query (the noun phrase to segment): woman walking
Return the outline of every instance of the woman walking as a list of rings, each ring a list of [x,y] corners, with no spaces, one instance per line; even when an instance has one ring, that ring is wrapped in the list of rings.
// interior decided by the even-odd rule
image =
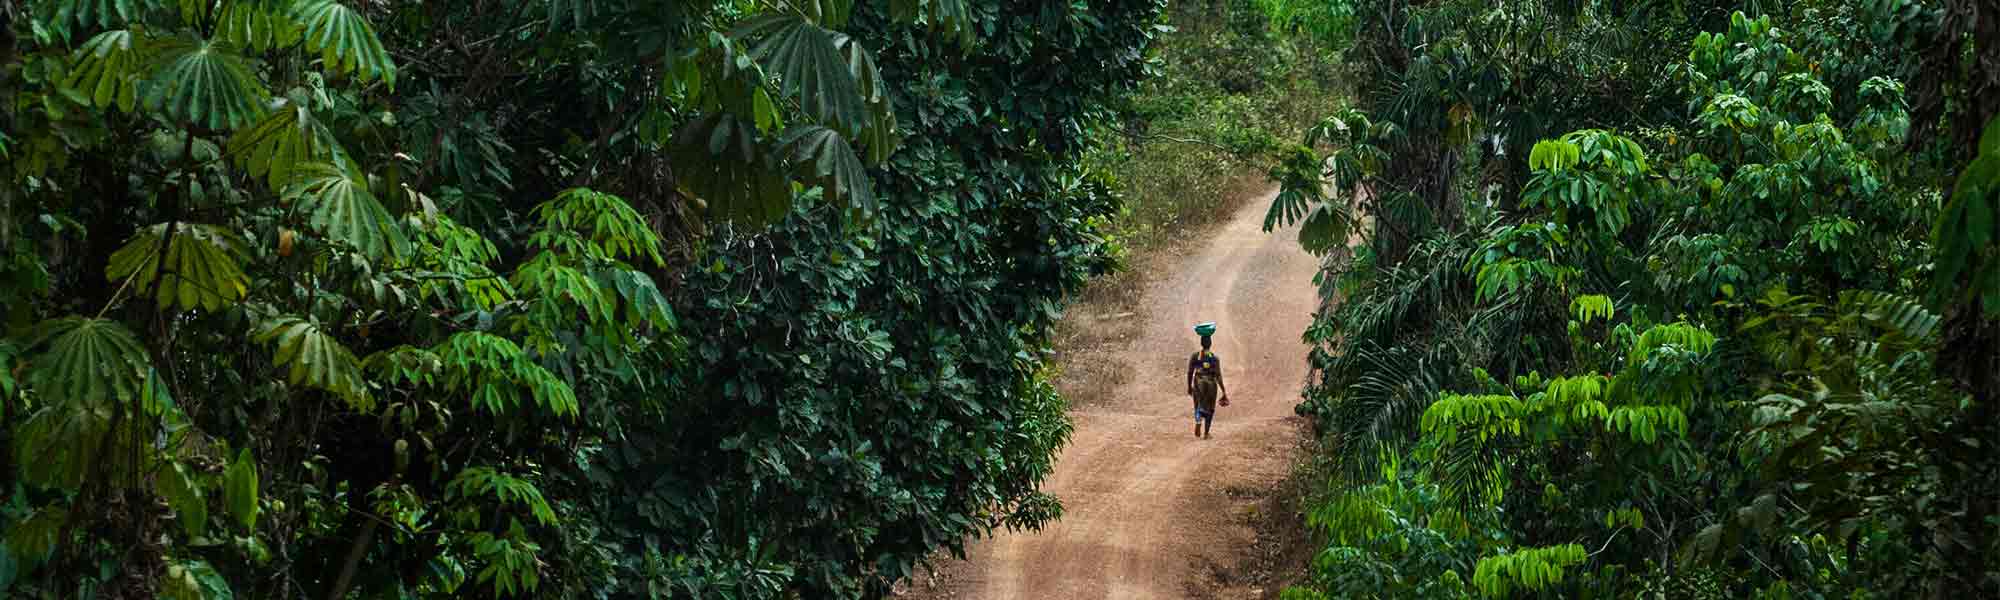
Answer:
[[[1212,342],[1211,337],[1215,329],[1215,322],[1205,322],[1196,326],[1195,331],[1200,337],[1201,349],[1192,355],[1188,362],[1187,375],[1188,391],[1194,402],[1195,434],[1196,438],[1209,438],[1220,393],[1220,405],[1228,405],[1227,392],[1223,380],[1219,359],[1211,350]]]

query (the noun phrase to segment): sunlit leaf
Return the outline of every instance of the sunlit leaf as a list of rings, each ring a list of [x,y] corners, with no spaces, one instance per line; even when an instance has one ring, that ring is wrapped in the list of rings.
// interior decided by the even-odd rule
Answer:
[[[274,109],[255,125],[238,132],[228,140],[229,155],[252,176],[267,177],[271,189],[283,189],[286,183],[292,181],[295,167],[310,161],[330,161],[342,154],[338,142],[324,124],[319,121],[303,103],[288,99],[279,101]]]
[[[135,108],[139,81],[147,59],[141,46],[145,43],[133,31],[120,29],[102,32],[85,42],[75,53],[72,60],[74,64],[64,84],[78,92],[99,108],[115,108],[128,112]]]
[[[289,2],[282,0],[239,0],[224,3],[216,22],[217,37],[237,46],[263,51],[290,46],[300,41],[302,30],[298,21],[284,11]]]
[[[111,283],[121,285],[128,279],[134,295],[154,297],[161,309],[178,306],[183,311],[199,308],[215,311],[240,301],[248,291],[249,279],[239,263],[243,255],[242,242],[233,233],[214,225],[180,223],[175,225],[170,243],[163,243],[162,237],[167,229],[167,224],[158,224],[142,229],[109,258],[105,275]]]

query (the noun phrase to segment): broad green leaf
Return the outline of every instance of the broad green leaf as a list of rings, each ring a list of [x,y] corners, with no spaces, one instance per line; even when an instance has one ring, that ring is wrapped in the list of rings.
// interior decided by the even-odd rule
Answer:
[[[773,222],[784,217],[790,209],[792,191],[789,182],[765,154],[754,126],[730,114],[717,112],[685,124],[675,133],[671,156],[678,181],[687,193],[706,202],[708,214],[720,220],[754,225]]]
[[[305,0],[294,9],[294,17],[304,24],[303,36],[307,51],[320,53],[325,67],[345,74],[358,74],[360,80],[380,79],[393,92],[397,69],[375,32],[362,14],[335,0]]]
[[[57,401],[94,404],[109,400],[132,399],[140,386],[148,361],[146,352],[132,333],[122,325],[111,320],[70,317],[46,322],[38,327],[36,342],[31,347],[45,348],[44,352],[33,360],[29,378],[30,385],[40,395]]]
[[[857,84],[858,90],[869,109],[869,120],[857,139],[866,150],[866,159],[870,164],[879,165],[884,164],[900,142],[895,131],[896,125],[893,106],[887,92],[887,86],[875,62],[873,53],[856,42],[852,37],[835,33],[835,43],[842,53]]]
[[[777,142],[779,155],[789,164],[793,174],[800,180],[824,188],[829,199],[865,214],[873,214],[877,208],[875,196],[865,167],[845,139],[833,130],[815,125],[793,126],[782,134]]]
[[[293,317],[281,317],[268,323],[257,337],[258,341],[275,345],[274,364],[288,368],[287,378],[290,383],[328,391],[342,397],[351,407],[364,412],[371,410],[373,403],[361,374],[360,365],[354,354],[316,324]]]
[[[741,37],[759,40],[749,53],[771,75],[776,77],[786,98],[795,102],[815,120],[847,135],[857,135],[868,123],[868,106],[846,61],[836,47],[831,32],[796,16],[773,16],[755,20],[738,30]]]
[[[271,189],[281,189],[291,180],[296,166],[311,161],[330,161],[344,155],[332,133],[311,112],[303,103],[290,99],[279,101],[275,108],[254,126],[238,132],[228,140],[229,155],[252,176],[267,177]]]
[[[190,478],[181,464],[174,462],[162,468],[156,476],[157,494],[167,502],[188,536],[195,537],[203,535],[207,522],[207,503],[201,491]]]
[[[1299,242],[1305,250],[1316,255],[1322,255],[1346,244],[1352,219],[1345,211],[1330,203],[1319,203],[1302,222],[1298,234]]]
[[[795,4],[804,15],[814,23],[827,28],[839,28],[845,26],[852,10],[853,0],[801,0]]]
[[[180,38],[163,44],[142,90],[148,106],[162,111],[176,120],[221,130],[233,130],[245,126],[261,116],[269,100],[269,94],[241,56],[236,55],[234,46],[224,41]]]
[[[146,12],[168,5],[163,0],[65,0],[56,4],[55,21],[59,23],[73,23],[87,27],[92,26],[108,28],[139,20]]]
[[[6,546],[22,564],[32,566],[40,564],[49,558],[60,542],[59,538],[69,517],[67,509],[56,506],[46,506],[36,510],[28,517],[15,523],[12,529],[6,532]]]
[[[241,241],[228,231],[213,225],[177,223],[170,243],[163,243],[162,236],[167,229],[167,224],[158,224],[142,229],[111,256],[106,268],[106,279],[120,286],[129,278],[133,295],[154,297],[161,309],[177,306],[184,311],[200,308],[213,312],[240,301],[246,295],[249,279],[238,262],[243,254]],[[161,256],[162,246],[167,252]]]
[[[409,242],[391,214],[374,196],[358,174],[352,174],[330,164],[313,162],[296,165],[294,181],[285,189],[284,197],[287,201],[298,202],[309,215],[309,224],[316,230],[334,240],[345,243],[371,258],[405,255]]]
[[[237,46],[263,51],[290,46],[300,41],[302,30],[300,23],[284,11],[286,2],[274,0],[239,0],[225,3],[217,22],[217,36]]]
[[[246,531],[254,531],[259,509],[259,478],[256,466],[248,449],[240,449],[237,457],[227,468],[224,473],[224,487],[225,505],[238,524]]]
[[[135,109],[139,79],[146,61],[142,47],[144,43],[133,31],[120,29],[102,32],[84,43],[73,56],[73,65],[64,84],[78,92],[98,108],[115,108],[128,112]]]

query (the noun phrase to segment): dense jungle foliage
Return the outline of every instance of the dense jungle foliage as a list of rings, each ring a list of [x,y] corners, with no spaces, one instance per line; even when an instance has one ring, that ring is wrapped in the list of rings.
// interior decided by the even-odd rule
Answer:
[[[1822,0],[1747,2],[1354,1],[1304,16],[1301,26],[1338,38],[1354,76],[1355,104],[1331,116],[1288,152],[1270,222],[1304,221],[1307,248],[1338,255],[1353,230],[1366,240],[1322,276],[1323,292],[1341,299],[1306,332],[1318,373],[1299,408],[1325,434],[1324,487],[1306,518],[1325,544],[1287,598],[1642,597],[1703,598],[1931,598],[2000,596],[2000,285],[1995,216],[2000,177],[2000,5],[1990,1]]]
[[[1105,177],[1082,167],[1092,130],[1141,77],[1163,1],[747,0],[725,2],[513,0],[394,3],[359,0],[0,0],[0,310],[0,532],[0,596],[49,598],[876,597],[933,552],[1000,528],[1035,528],[1061,513],[1037,488],[1070,428],[1043,371],[1047,332],[1064,296],[1108,264],[1104,222],[1119,209]]]
[[[1292,142],[1339,104],[1341,76],[1338,62],[1329,58],[1322,37],[1291,30],[1288,16],[1274,12],[1260,0],[1188,0],[1168,4],[1168,28],[1155,43],[1154,70],[1137,89],[1116,102],[1117,118],[1108,122],[1103,142],[1086,160],[1111,176],[1125,200],[1125,209],[1111,224],[1122,245],[1141,249],[1181,241],[1228,215],[1235,199],[1253,197],[1269,188],[1264,173],[1272,166],[1271,149]]]

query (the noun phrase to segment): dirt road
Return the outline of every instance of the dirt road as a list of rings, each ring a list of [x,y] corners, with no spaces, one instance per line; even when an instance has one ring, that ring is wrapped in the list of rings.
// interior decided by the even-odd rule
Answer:
[[[1299,433],[1292,410],[1307,371],[1302,335],[1317,301],[1312,279],[1317,262],[1298,247],[1295,231],[1261,232],[1261,220],[1271,198],[1247,202],[1199,248],[1147,288],[1141,309],[1128,318],[1143,320],[1128,346],[1115,355],[1133,375],[1107,403],[1073,411],[1077,429],[1046,488],[1062,499],[1068,512],[1063,519],[1039,532],[1006,534],[974,544],[967,561],[948,563],[934,586],[918,585],[908,596],[920,598],[1023,599],[1080,599],[1258,597],[1264,591],[1230,577],[1240,572],[1255,534],[1243,514],[1286,473]],[[1212,439],[1195,439],[1184,379],[1186,359],[1199,346],[1190,326],[1209,319],[1218,322],[1213,348],[1222,360],[1232,406],[1220,408]]]

